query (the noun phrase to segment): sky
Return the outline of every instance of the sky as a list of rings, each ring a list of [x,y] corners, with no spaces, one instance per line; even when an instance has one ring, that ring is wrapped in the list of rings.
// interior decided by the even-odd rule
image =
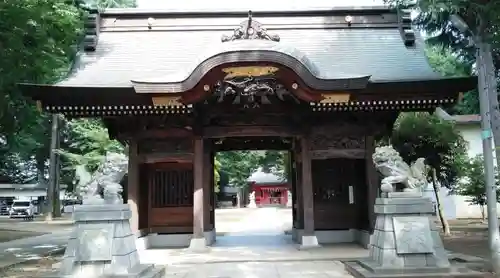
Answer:
[[[251,10],[255,11],[264,10],[277,10],[275,11],[292,9],[315,8],[338,7],[363,6],[374,6],[384,5],[383,0],[306,0],[258,0],[244,1],[214,0],[183,0],[179,1],[157,0],[137,0],[138,8],[147,9],[189,10],[245,10]]]

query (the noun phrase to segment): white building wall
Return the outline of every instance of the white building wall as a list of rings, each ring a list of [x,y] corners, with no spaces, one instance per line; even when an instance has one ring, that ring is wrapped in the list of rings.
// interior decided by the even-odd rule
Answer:
[[[468,199],[471,197],[456,195],[449,195],[448,190],[444,188],[441,188],[440,196],[443,203],[444,214],[447,219],[474,218],[481,218],[481,208],[477,205],[471,205]],[[463,125],[457,124],[457,127],[462,136],[468,143],[467,155],[472,158],[483,153],[482,148],[482,144],[480,124],[469,124]],[[435,201],[434,193],[431,184],[425,191],[425,195],[430,197]],[[500,204],[497,204],[497,209],[500,209]]]

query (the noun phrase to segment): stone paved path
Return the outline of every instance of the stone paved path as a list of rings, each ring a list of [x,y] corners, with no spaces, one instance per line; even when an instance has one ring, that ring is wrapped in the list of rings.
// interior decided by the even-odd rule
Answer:
[[[300,278],[347,278],[352,276],[344,272],[342,263],[335,261],[328,262],[320,261],[314,262],[262,262],[230,263],[208,264],[194,267],[188,265],[172,266],[167,268],[167,274],[166,278],[175,278],[179,277],[186,278]]]
[[[241,220],[215,226],[218,232],[223,229],[224,236],[218,236],[216,244],[203,253],[193,253],[186,249],[168,250],[141,250],[141,262],[146,263],[167,264],[167,278],[181,277],[186,278],[276,278],[281,277],[328,278],[344,278],[351,277],[344,269],[344,265],[335,258],[354,258],[368,256],[367,251],[354,245],[342,245],[334,247],[326,247],[304,251],[299,251],[296,245],[291,241],[291,237],[284,234],[285,229],[291,228],[291,211],[274,208],[263,208],[261,209],[250,209],[241,211]]]

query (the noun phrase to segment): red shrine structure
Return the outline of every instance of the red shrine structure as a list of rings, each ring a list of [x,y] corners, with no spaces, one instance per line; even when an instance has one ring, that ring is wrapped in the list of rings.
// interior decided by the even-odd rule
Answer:
[[[287,181],[287,180],[272,173],[266,173],[260,169],[253,173],[248,179],[250,192],[255,192],[255,202],[258,207],[269,206],[286,206],[288,201],[288,193],[291,189]]]

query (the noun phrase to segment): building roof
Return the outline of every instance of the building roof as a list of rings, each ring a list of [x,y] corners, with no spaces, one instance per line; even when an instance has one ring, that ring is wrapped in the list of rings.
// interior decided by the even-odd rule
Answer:
[[[441,108],[436,108],[436,112],[435,110],[436,115],[442,119],[456,122],[456,123],[461,125],[476,124],[480,124],[481,118],[481,116],[476,114],[462,115],[449,115],[446,111]]]
[[[252,182],[258,185],[261,184],[278,184],[287,183],[286,179],[272,173],[267,173],[262,170],[262,168],[260,168],[250,176],[247,180],[248,182]]]
[[[306,1],[300,0],[278,0],[272,1],[264,0],[242,1],[212,0],[213,1],[195,0],[172,1],[156,0],[137,0],[137,7],[143,9],[158,9],[181,12],[192,11],[212,11],[216,10],[223,11],[245,11],[249,10],[258,11],[308,10],[329,9],[333,7],[341,7],[351,9],[362,7],[385,6],[384,0],[335,0],[331,1],[317,0],[310,0]]]
[[[479,124],[481,120],[481,116],[479,115],[472,114],[470,115],[456,115],[452,116],[453,120],[458,124]]]
[[[164,9],[111,9],[98,13],[92,10],[86,23],[85,51],[80,52],[68,77],[55,85],[33,84],[22,84],[23,93],[37,101],[37,105],[52,113],[63,113],[73,117],[115,115],[178,113],[189,113],[193,111],[193,104],[201,103],[210,94],[214,96],[221,80],[226,78],[224,70],[235,68],[277,68],[276,74],[269,72],[289,92],[303,101],[299,105],[327,104],[326,111],[340,111],[346,107],[336,107],[336,101],[345,102],[339,104],[366,109],[388,109],[405,110],[433,108],[438,105],[451,105],[456,101],[458,93],[472,89],[477,85],[475,77],[448,78],[434,72],[428,63],[424,51],[425,44],[420,34],[412,30],[410,13],[380,6],[381,1],[362,0],[350,1],[350,6],[339,4],[334,7],[326,7],[320,0],[286,2],[282,0],[273,3],[232,1],[226,5],[220,0],[213,5],[197,0],[189,0],[195,5],[188,9],[178,8],[188,4],[174,2],[164,5]],[[237,34],[255,29],[250,40]],[[160,97],[152,98],[153,93]]]
[[[127,10],[109,10],[100,15],[102,20],[95,51],[82,53],[79,57],[74,71],[68,79],[60,83],[59,86],[128,87],[132,86],[131,80],[152,79],[161,78],[172,81],[186,78],[201,62],[224,50],[221,36],[231,35],[233,31],[247,17],[244,13],[214,17],[209,14],[185,15],[172,15],[168,13]],[[276,14],[254,15],[254,19],[261,23],[270,33],[279,35],[281,42],[273,44],[282,48],[297,49],[314,65],[322,78],[330,79],[354,76],[371,76],[370,80],[374,82],[438,79],[442,77],[431,69],[423,52],[424,43],[417,32],[416,46],[406,47],[402,37],[397,16],[390,16],[389,10],[376,10],[359,8],[350,11],[321,11],[312,16]],[[367,15],[354,16],[352,28],[346,25],[344,17],[354,12],[366,11]],[[150,31],[147,22],[149,17],[156,18]]]

